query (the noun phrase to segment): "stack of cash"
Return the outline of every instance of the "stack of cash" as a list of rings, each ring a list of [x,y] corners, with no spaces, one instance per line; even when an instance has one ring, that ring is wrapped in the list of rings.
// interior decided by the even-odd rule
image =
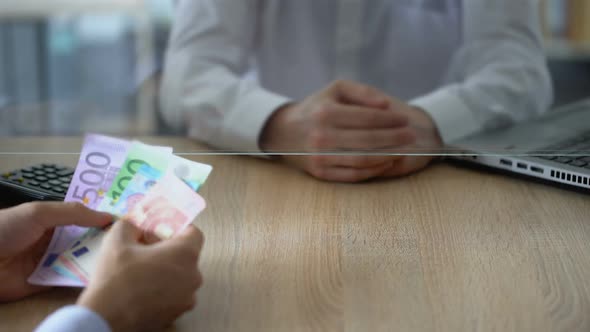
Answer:
[[[212,170],[211,166],[187,160],[174,155],[172,148],[152,146],[136,141],[129,141],[98,135],[88,135],[85,139],[80,159],[65,199],[66,202],[79,202],[92,209],[113,214],[118,219],[122,218],[137,225],[143,232],[145,242],[150,242],[168,239],[183,231],[206,207],[205,200],[196,192],[202,187]],[[102,240],[108,229],[89,229],[76,226],[58,227],[44,256],[28,281],[33,284],[47,286],[84,287],[92,276]]]

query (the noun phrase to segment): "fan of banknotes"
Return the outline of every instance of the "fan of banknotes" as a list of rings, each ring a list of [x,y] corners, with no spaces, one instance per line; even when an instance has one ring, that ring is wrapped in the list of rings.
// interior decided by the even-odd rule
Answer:
[[[100,135],[87,135],[76,170],[66,196],[65,202],[80,202],[92,209],[110,213],[117,217],[124,218],[136,224],[144,233],[146,240],[160,240],[169,238],[183,231],[206,208],[205,200],[196,192],[202,187],[212,170],[211,166],[187,160],[174,155],[172,148],[152,146],[136,141],[128,141]],[[34,285],[75,287],[84,287],[92,275],[103,238],[107,231],[102,229],[91,229],[75,226],[57,227],[46,252],[33,274],[27,280]]]

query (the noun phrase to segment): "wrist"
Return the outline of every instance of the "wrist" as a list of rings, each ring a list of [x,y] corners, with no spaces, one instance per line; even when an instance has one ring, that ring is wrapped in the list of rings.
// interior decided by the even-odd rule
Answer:
[[[287,117],[294,105],[292,102],[277,109],[271,116],[264,127],[260,136],[259,145],[263,152],[280,152],[284,150],[286,141],[284,136],[287,132],[284,125],[287,121]]]
[[[411,106],[412,110],[412,115],[414,119],[413,123],[415,128],[421,133],[419,134],[426,136],[432,147],[437,148],[442,148],[444,144],[441,136],[437,126],[430,114],[423,109],[418,107]]]
[[[129,316],[128,318],[129,312],[126,310],[122,310],[117,306],[113,306],[113,301],[108,301],[108,295],[103,295],[106,293],[100,291],[96,293],[87,289],[81,295],[76,304],[92,311],[100,316],[106,321],[113,332],[124,331],[129,331],[131,326]],[[116,299],[115,295],[110,299]],[[121,301],[116,301],[116,303],[121,303]]]

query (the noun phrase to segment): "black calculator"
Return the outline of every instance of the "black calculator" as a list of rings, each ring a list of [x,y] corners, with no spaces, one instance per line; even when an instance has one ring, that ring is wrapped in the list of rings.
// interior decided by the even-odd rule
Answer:
[[[32,201],[62,201],[64,200],[75,169],[54,164],[42,164],[0,174],[0,200],[4,203],[17,204]]]

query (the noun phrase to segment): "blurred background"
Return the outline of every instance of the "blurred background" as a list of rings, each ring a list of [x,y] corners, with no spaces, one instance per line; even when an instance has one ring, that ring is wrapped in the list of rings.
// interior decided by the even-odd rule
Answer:
[[[158,72],[161,66],[172,22],[173,0],[0,0],[0,136],[49,135],[76,135],[90,131],[108,134],[147,135],[169,133],[157,115],[155,101]],[[542,9],[543,28],[546,40],[546,50],[556,90],[556,106],[590,96],[590,0],[543,0]]]

